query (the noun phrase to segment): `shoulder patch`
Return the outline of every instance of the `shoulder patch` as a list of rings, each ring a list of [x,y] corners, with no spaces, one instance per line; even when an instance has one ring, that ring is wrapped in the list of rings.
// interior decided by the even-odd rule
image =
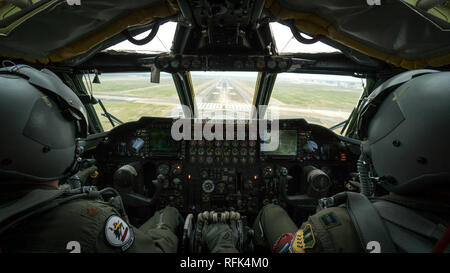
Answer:
[[[340,223],[337,218],[333,211],[328,213],[320,217],[320,218],[322,222],[327,229],[330,228],[340,225]]]
[[[304,253],[306,248],[307,249],[311,249],[315,247],[316,242],[312,227],[310,224],[306,224],[303,229],[299,229],[294,236],[294,237],[289,247],[289,252],[292,253]]]
[[[132,228],[120,217],[116,215],[112,215],[106,220],[105,227],[105,237],[107,242],[113,247],[121,248],[122,251],[126,251],[129,247],[130,248],[134,241],[134,233]]]

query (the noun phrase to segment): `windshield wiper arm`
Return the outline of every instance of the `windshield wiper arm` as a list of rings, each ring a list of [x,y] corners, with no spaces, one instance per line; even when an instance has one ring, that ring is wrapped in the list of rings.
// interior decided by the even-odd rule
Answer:
[[[119,119],[108,112],[104,106],[101,100],[99,99],[98,98],[98,103],[99,103],[104,113],[100,114],[103,116],[107,117],[112,126],[115,127],[114,121],[120,125],[121,124],[123,124],[123,122],[119,120]]]
[[[118,124],[121,125],[119,124],[123,124],[123,122],[116,117],[109,113],[102,113],[101,115],[108,118],[109,115],[109,119],[110,118]]]
[[[332,126],[333,127],[328,128],[331,130],[334,130],[345,126],[348,121],[348,119],[345,120],[337,124]]]

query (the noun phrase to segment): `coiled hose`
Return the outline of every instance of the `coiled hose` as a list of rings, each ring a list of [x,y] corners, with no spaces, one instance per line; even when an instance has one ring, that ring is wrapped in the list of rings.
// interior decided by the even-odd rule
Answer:
[[[368,197],[372,196],[373,192],[373,186],[370,180],[369,175],[369,166],[367,163],[367,157],[362,152],[357,162],[357,168],[359,176],[360,183],[361,185],[360,192],[364,195]]]

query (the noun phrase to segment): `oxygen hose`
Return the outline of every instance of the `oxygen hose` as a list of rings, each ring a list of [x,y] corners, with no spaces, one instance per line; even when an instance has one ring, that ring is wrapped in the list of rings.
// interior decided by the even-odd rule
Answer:
[[[118,202],[118,203],[120,207],[120,211],[119,211],[122,215],[122,216],[126,221],[126,222],[130,224],[128,216],[126,213],[124,205],[121,197],[119,192],[115,189],[111,187],[107,187],[99,191],[99,194],[102,195],[105,193],[109,193],[108,192],[113,194]]]
[[[373,191],[373,187],[370,180],[369,175],[369,166],[367,163],[367,157],[365,156],[363,152],[361,152],[361,154],[357,162],[357,168],[359,176],[360,183],[361,185],[360,192],[366,196],[368,197],[372,196]]]

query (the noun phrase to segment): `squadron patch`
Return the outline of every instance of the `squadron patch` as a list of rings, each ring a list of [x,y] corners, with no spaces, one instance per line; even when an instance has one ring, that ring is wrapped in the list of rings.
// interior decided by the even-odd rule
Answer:
[[[106,240],[111,246],[119,248],[123,251],[125,251],[130,248],[134,241],[134,234],[133,230],[123,219],[116,215],[111,215],[107,220],[105,226],[105,236]]]
[[[294,236],[294,237],[289,246],[288,251],[291,253],[304,253],[306,248],[307,249],[311,249],[315,247],[316,242],[312,228],[310,224],[306,224],[304,228],[303,229],[299,229]]]
[[[275,253],[277,249],[281,248],[279,252],[282,253],[286,253],[288,248],[290,245],[295,234],[296,233],[286,233],[279,237],[272,247],[272,252],[274,252]]]

